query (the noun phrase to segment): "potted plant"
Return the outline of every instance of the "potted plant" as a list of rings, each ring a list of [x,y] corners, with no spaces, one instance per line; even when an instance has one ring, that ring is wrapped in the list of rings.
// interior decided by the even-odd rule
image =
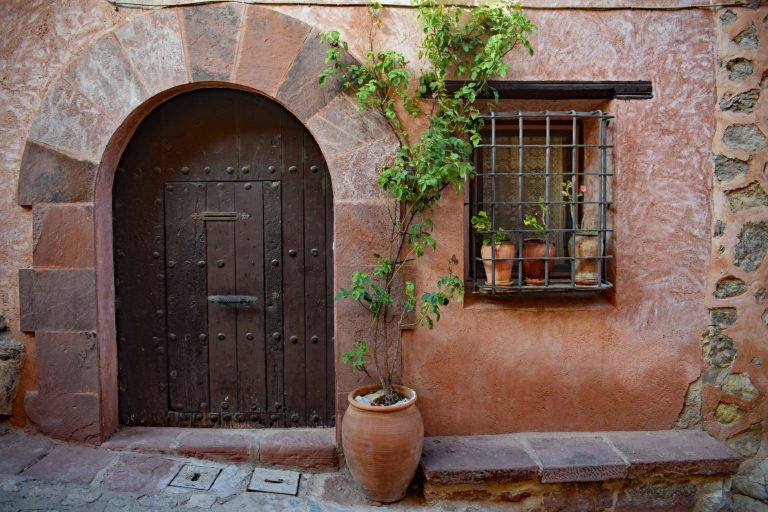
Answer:
[[[466,180],[474,177],[473,150],[481,141],[482,118],[474,100],[487,92],[488,79],[507,73],[506,54],[519,43],[533,53],[528,38],[535,27],[514,2],[461,7],[434,0],[415,0],[415,10],[424,27],[419,56],[426,71],[412,79],[411,68],[404,55],[398,51],[373,49],[373,31],[382,25],[381,4],[370,5],[371,45],[360,64],[341,55],[349,48],[336,29],[321,34],[328,47],[325,70],[321,73],[320,83],[337,76],[344,88],[353,91],[360,107],[379,111],[400,143],[393,159],[381,164],[377,181],[387,195],[392,226],[379,236],[390,243],[386,254],[373,254],[374,264],[352,274],[350,287],[341,288],[336,298],[357,301],[369,321],[367,331],[341,359],[370,378],[371,384],[351,391],[342,425],[342,445],[348,466],[368,498],[380,502],[394,502],[403,496],[415,472],[421,454],[423,427],[414,390],[392,382],[401,364],[402,341],[399,327],[408,322],[407,313],[418,309],[417,323],[432,328],[449,302],[463,300],[463,280],[452,271],[458,260],[451,257],[447,274],[438,279],[435,291],[424,291],[418,302],[415,283],[403,278],[403,266],[436,249],[430,212],[448,186],[461,190]],[[409,134],[403,117],[423,118],[426,128]],[[451,91],[445,81],[449,74],[465,83]]]
[[[495,233],[492,233],[492,223],[487,212],[481,210],[471,218],[471,224],[474,232],[491,236],[482,240],[481,253],[487,283],[493,285],[510,285],[511,277],[516,251],[515,245],[510,242],[508,234],[503,227],[498,227]]]
[[[579,285],[593,286],[599,283],[599,278],[597,270],[598,252],[598,233],[590,229],[585,229],[578,216],[578,208],[579,200],[587,191],[586,185],[582,185],[575,189],[573,180],[567,180],[562,183],[562,194],[569,205],[569,210],[573,224],[574,232],[568,244],[569,256],[574,257],[574,282]]]
[[[554,242],[547,242],[547,214],[549,208],[544,199],[540,197],[538,203],[540,219],[536,214],[525,213],[523,224],[535,231],[535,237],[524,239],[522,260],[524,284],[537,285],[545,284],[547,275],[551,276],[556,255],[556,248]]]

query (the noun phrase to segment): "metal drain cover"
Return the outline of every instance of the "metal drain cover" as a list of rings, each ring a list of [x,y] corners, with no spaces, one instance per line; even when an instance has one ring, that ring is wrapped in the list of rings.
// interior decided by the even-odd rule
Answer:
[[[248,491],[253,491],[275,493],[291,495],[296,495],[298,491],[300,473],[292,471],[278,470],[262,468],[256,468],[248,486]]]
[[[201,466],[190,464],[185,464],[170,483],[170,486],[187,488],[206,491],[210,489],[216,479],[221,471],[221,468],[206,466]]]

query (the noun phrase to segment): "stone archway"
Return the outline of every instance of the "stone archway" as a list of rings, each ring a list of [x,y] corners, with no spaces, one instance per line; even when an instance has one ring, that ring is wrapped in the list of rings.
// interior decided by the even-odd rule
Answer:
[[[34,210],[33,268],[19,270],[22,331],[35,332],[38,355],[38,389],[26,392],[25,408],[28,418],[47,434],[62,438],[96,442],[109,436],[118,426],[111,193],[116,165],[131,135],[143,118],[157,106],[182,91],[218,85],[246,89],[271,97],[291,111],[315,138],[327,162],[333,186],[335,218],[335,275],[345,276],[344,268],[366,257],[375,241],[358,235],[374,229],[387,217],[385,201],[371,184],[376,162],[391,153],[397,143],[383,119],[369,112],[358,112],[352,98],[340,93],[339,83],[320,88],[315,80],[323,66],[324,49],[317,30],[289,16],[261,7],[229,3],[154,11],[135,18],[99,39],[68,65],[50,85],[31,128],[20,168],[18,202]],[[336,356],[351,344],[356,322],[354,315],[338,307],[334,314]],[[339,398],[354,385],[350,374],[337,372],[335,390]],[[337,399],[337,416],[345,401]]]

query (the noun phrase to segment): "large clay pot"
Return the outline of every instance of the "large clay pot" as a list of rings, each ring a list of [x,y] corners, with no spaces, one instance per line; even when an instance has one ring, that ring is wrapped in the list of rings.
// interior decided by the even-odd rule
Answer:
[[[574,262],[575,272],[574,280],[577,285],[595,285],[599,283],[599,278],[597,270],[598,246],[597,235],[575,233],[569,243],[569,255],[575,256]]]
[[[368,406],[354,401],[354,397],[378,390],[380,386],[371,385],[358,388],[348,395],[348,407],[342,421],[342,444],[347,465],[368,499],[384,503],[394,502],[402,498],[413,478],[421,456],[424,433],[423,421],[416,404],[416,394],[414,390],[403,386],[393,385],[394,389],[403,395],[413,399],[404,404],[389,406]]]
[[[545,283],[545,268],[547,260],[543,259],[548,253],[549,259],[548,263],[550,279],[552,273],[556,251],[554,243],[547,244],[544,240],[536,239],[525,239],[523,247],[523,258],[522,263],[524,279],[524,284],[537,285],[541,285]]]
[[[486,276],[486,280],[488,284],[503,285],[509,285],[511,282],[511,276],[514,263],[513,259],[516,253],[516,247],[510,243],[503,242],[495,246],[495,262],[491,260],[494,256],[492,252],[493,248],[491,244],[481,246],[481,256]],[[495,281],[491,280],[494,272],[495,265]]]

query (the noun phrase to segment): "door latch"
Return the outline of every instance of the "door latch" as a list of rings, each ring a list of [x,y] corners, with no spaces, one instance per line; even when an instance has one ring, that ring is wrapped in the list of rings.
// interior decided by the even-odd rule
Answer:
[[[253,303],[257,302],[258,298],[254,296],[240,295],[212,295],[207,297],[208,302],[216,303],[229,304],[242,304]]]

